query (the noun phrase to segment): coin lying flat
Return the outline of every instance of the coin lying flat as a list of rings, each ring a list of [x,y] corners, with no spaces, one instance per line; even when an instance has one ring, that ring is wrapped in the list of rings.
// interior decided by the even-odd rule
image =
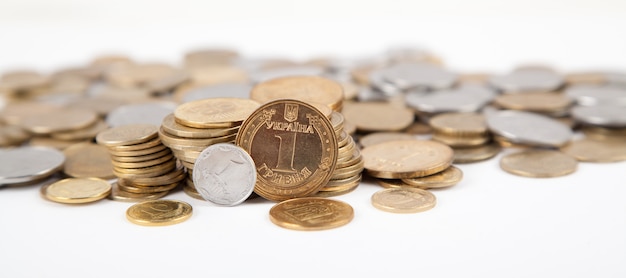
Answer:
[[[67,178],[69,179],[64,179],[51,184],[45,189],[45,197],[50,200],[55,202],[72,204],[81,203],[87,203],[97,201],[106,198],[111,191],[111,186],[107,181],[96,178]]]
[[[585,84],[574,86],[568,87],[565,91],[566,95],[575,100],[578,105],[588,106],[612,104],[615,105],[626,105],[626,89],[622,86],[599,85]]]
[[[569,144],[562,147],[561,151],[576,158],[578,161],[595,162],[614,162],[626,160],[626,140],[619,141],[615,140],[605,140],[599,141],[586,139],[573,141]]]
[[[489,159],[497,155],[502,149],[500,145],[496,143],[490,143],[483,145],[474,147],[462,148],[453,148],[454,154],[454,163],[456,164],[477,162]]]
[[[360,102],[358,103],[351,103],[343,108],[342,113],[346,120],[356,125],[357,129],[363,131],[398,131],[408,127],[414,121],[414,114],[410,109],[402,107],[398,107],[389,103],[381,102]]]
[[[253,191],[257,176],[254,162],[245,150],[235,145],[226,143],[219,143],[208,147],[201,152],[195,163],[193,181],[196,189],[202,196],[206,200],[220,205],[231,206],[239,204],[246,200]]]
[[[402,181],[410,185],[425,189],[428,188],[442,188],[452,186],[460,182],[463,176],[463,172],[458,168],[454,166],[450,166],[445,170],[435,174],[423,177],[416,178],[402,179]]]
[[[167,195],[170,192],[166,191],[153,193],[133,193],[122,190],[120,190],[117,183],[113,183],[111,193],[109,196],[109,198],[116,201],[131,202],[139,202],[148,200],[152,200],[159,199]]]
[[[412,140],[417,138],[410,134],[403,133],[397,132],[376,132],[365,135],[359,139],[359,145],[363,148],[384,142],[400,140]]]
[[[149,124],[157,126],[160,125],[164,117],[171,113],[173,113],[177,106],[176,103],[170,102],[149,102],[147,103],[130,104],[121,106],[110,112],[106,119],[107,124],[112,127],[133,124]]]
[[[364,167],[369,175],[374,177],[391,179],[402,178],[410,178],[426,176],[440,172],[449,167],[453,158],[453,150],[448,146],[438,142],[423,140],[405,140],[401,141],[393,141],[381,143],[365,148],[360,152],[365,162]]]
[[[415,91],[411,91],[406,94],[406,101],[407,105],[413,108],[418,112],[430,114],[448,112],[474,112],[478,111],[488,103],[489,103],[496,94],[492,89],[481,86],[462,86],[462,87],[431,92]]]
[[[428,191],[419,188],[401,187],[396,188],[389,188],[379,191],[372,195],[371,200],[373,206],[383,211],[395,213],[413,213],[422,212],[433,208],[436,204],[436,197]]]
[[[573,133],[569,127],[549,117],[534,113],[521,111],[507,110],[493,112],[487,115],[487,125],[492,132],[505,138],[512,142],[537,146],[552,147],[558,147],[564,145],[572,139]]]
[[[343,99],[343,89],[339,83],[329,79],[317,76],[292,76],[277,78],[262,82],[256,85],[250,93],[250,98],[261,103],[265,103],[273,100],[282,99],[296,99],[308,103],[312,102],[319,103],[326,105],[331,109],[336,110],[341,106]]]
[[[100,144],[107,146],[117,146],[138,144],[146,142],[158,136],[158,126],[150,124],[130,124],[111,128],[99,133],[96,137],[96,141]]]
[[[568,155],[558,151],[546,150],[537,150],[531,149],[509,154],[501,158],[500,163],[501,168],[507,172],[520,176],[531,177],[555,177],[562,176],[573,173],[577,168],[578,163],[576,159]]]
[[[89,110],[79,109],[59,109],[58,111],[42,114],[35,115],[23,118],[20,123],[20,126],[31,132],[39,134],[49,134],[55,132],[69,131],[84,128],[96,123],[98,116],[95,112]]]
[[[483,115],[476,113],[442,113],[430,118],[429,122],[434,131],[448,135],[455,136],[473,136],[486,134],[488,131],[485,118]]]
[[[248,99],[228,98],[209,98],[185,103],[177,107],[174,112],[176,122],[185,126],[197,128],[216,128],[233,127],[244,121],[253,111],[259,107],[259,103],[253,100]]]
[[[164,118],[161,127],[166,133],[179,137],[188,138],[212,138],[234,134],[239,130],[239,125],[231,128],[216,128],[212,129],[202,128],[203,129],[188,127],[180,124],[175,121],[174,114],[170,114]]]
[[[607,127],[626,127],[626,105],[617,105],[607,104],[609,105],[579,106],[573,107],[571,110],[572,117],[578,121],[586,124]]]
[[[135,224],[146,226],[161,226],[177,224],[182,222],[190,218],[192,214],[192,207],[187,203],[175,200],[149,200],[138,203],[128,208],[126,212],[126,216],[129,221]]]
[[[55,149],[43,147],[21,147],[17,148],[0,150],[0,184],[10,184],[27,182],[45,178],[61,170],[65,161],[65,157],[62,152]]]
[[[572,99],[565,94],[550,92],[534,92],[536,93],[512,94],[502,94],[497,96],[494,100],[495,104],[505,109],[522,110],[546,113],[564,111],[572,104]]]
[[[277,204],[271,208],[269,213],[271,221],[275,224],[284,228],[295,230],[307,230],[305,231],[332,229],[342,226],[350,222],[354,216],[354,209],[348,204],[340,201],[323,198],[313,197],[307,197],[305,198],[298,198],[284,201]]]
[[[564,83],[564,79],[554,71],[537,68],[527,69],[517,70],[505,75],[494,75],[489,80],[490,84],[499,89],[505,92],[510,93],[541,92],[547,92],[556,90]]]
[[[254,191],[259,195],[269,200],[280,201],[292,198],[304,197],[315,193],[328,182],[336,166],[338,151],[337,139],[331,123],[325,116],[311,105],[297,100],[277,100],[266,103],[254,112],[242,125],[236,139],[236,144],[244,149],[254,160],[257,173],[257,180]]]

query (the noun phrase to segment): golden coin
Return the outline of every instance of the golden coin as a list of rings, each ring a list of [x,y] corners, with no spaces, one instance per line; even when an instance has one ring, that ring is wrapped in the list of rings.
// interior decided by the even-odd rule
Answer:
[[[363,160],[359,149],[355,148],[353,153],[351,157],[340,161],[339,159],[337,162],[336,169],[339,169],[351,166],[358,163]]]
[[[18,126],[0,126],[0,147],[7,146],[19,145],[30,139],[31,135],[26,131],[22,128]]]
[[[163,150],[153,153],[145,155],[135,156],[118,156],[111,154],[111,159],[118,162],[142,162],[151,160],[159,158],[167,155],[172,153],[173,152],[169,149],[165,148]]]
[[[485,118],[482,114],[476,113],[444,113],[433,116],[429,121],[430,125],[436,133],[440,133],[451,136],[465,137],[485,135],[488,131]]]
[[[487,160],[497,155],[501,150],[501,146],[497,143],[489,143],[481,146],[464,148],[453,148],[454,154],[454,159],[453,163],[470,163]]]
[[[509,148],[514,148],[527,149],[532,147],[531,145],[525,144],[520,143],[509,140],[509,139],[499,135],[494,134],[493,137],[494,141],[502,147]]]
[[[355,189],[359,187],[358,183],[350,187],[346,187],[341,189],[341,190],[328,191],[324,191],[320,190],[315,194],[311,196],[313,197],[327,198],[344,195],[354,191]]]
[[[449,187],[455,185],[460,182],[463,176],[463,172],[458,168],[452,165],[445,170],[435,174],[423,177],[415,178],[402,179],[402,181],[410,185],[425,189],[432,188],[440,188]]]
[[[102,132],[108,128],[108,126],[105,121],[101,120],[97,120],[95,123],[85,128],[76,130],[60,132],[56,132],[49,135],[53,138],[63,140],[75,140],[88,139],[90,140],[96,137],[98,133]]]
[[[145,186],[147,187],[132,185],[134,184],[126,184],[119,181],[123,181],[120,179],[117,184],[120,190],[132,193],[143,194],[150,194],[164,192],[168,192],[176,188],[179,184],[177,183],[169,184],[158,186]]]
[[[460,136],[453,136],[442,133],[436,132],[432,135],[431,139],[442,143],[447,145],[451,147],[471,147],[483,145],[490,141],[491,137],[487,135]]]
[[[171,153],[167,155],[163,156],[162,157],[151,160],[140,162],[119,162],[112,160],[111,159],[109,164],[111,164],[116,167],[121,168],[129,169],[142,168],[158,165],[174,159],[174,157]]]
[[[91,177],[95,178],[110,179],[115,178],[109,154],[106,147],[91,143],[79,143],[66,148],[63,152],[66,158],[63,172],[68,176],[76,178],[87,178]]]
[[[161,140],[163,144],[173,149],[184,150],[197,150],[201,151],[208,146],[213,144],[220,143],[228,142],[234,140],[238,134],[231,134],[219,137],[207,138],[185,138],[172,135],[166,132],[161,128],[158,133]],[[199,148],[192,148],[197,147]]]
[[[309,231],[316,230],[322,230],[340,227],[350,222],[354,216],[354,209],[348,204],[340,201],[322,198],[310,197],[293,199],[281,202],[273,206],[270,210],[270,220],[275,224],[281,227],[294,230],[305,230]]]
[[[149,200],[154,200],[159,199],[165,196],[169,193],[168,191],[152,193],[133,193],[122,190],[119,189],[117,182],[112,185],[112,190],[109,196],[110,200],[129,202],[139,202]]]
[[[601,73],[597,72],[577,72],[565,74],[564,79],[568,86],[576,85],[581,84],[603,84],[607,82],[607,78],[606,74]]]
[[[111,190],[111,186],[107,181],[96,178],[67,178],[69,179],[64,179],[51,184],[45,189],[45,197],[50,200],[55,202],[72,204],[79,203],[87,203],[97,201],[106,198],[109,194]]]
[[[250,94],[250,98],[262,104],[271,101],[281,99],[292,99],[299,100],[306,103],[318,103],[323,104],[336,111],[342,104],[344,96],[342,87],[339,83],[327,78],[316,76],[292,76],[277,78],[260,83],[254,86]]]
[[[356,175],[341,179],[330,180],[320,191],[326,191],[341,190],[345,188],[346,187],[354,186],[355,184],[359,184],[362,178],[362,174],[356,174]]]
[[[404,133],[396,132],[376,132],[365,135],[359,139],[359,145],[363,148],[374,145],[380,143],[399,140],[416,140],[417,138],[413,135]]]
[[[415,186],[407,184],[401,179],[382,179],[376,178],[375,180],[377,184],[378,184],[385,188],[391,188],[410,187],[415,187]]]
[[[355,124],[345,121],[344,124],[344,131],[350,135],[355,134],[357,130],[357,128]]]
[[[398,107],[398,106],[383,102],[359,102],[345,105],[342,111],[346,121],[356,125],[357,130],[369,132],[384,131],[399,131],[404,129],[413,123],[415,117],[413,112],[409,109],[405,107]]]
[[[105,78],[109,83],[122,88],[128,88],[141,87],[152,81],[164,78],[176,71],[172,66],[160,63],[151,63],[149,64],[128,64],[122,67],[114,67],[105,72]]]
[[[152,154],[158,153],[168,148],[165,145],[161,144],[158,145],[145,149],[133,151],[116,151],[109,148],[109,152],[112,156],[121,157],[141,157]]]
[[[336,133],[339,133],[343,131],[344,124],[345,120],[344,116],[340,113],[336,111],[333,111],[331,114],[330,120],[334,130],[335,130]]]
[[[114,165],[113,167],[116,172],[127,174],[156,173],[154,172],[164,173],[169,172],[169,171],[174,169],[176,165],[176,161],[174,160],[168,159],[170,160],[166,160],[166,162],[152,166],[139,168],[128,168],[118,167]]]
[[[522,94],[501,94],[495,97],[494,102],[497,105],[505,109],[521,110],[545,113],[550,112],[557,112],[566,110],[572,103],[573,99],[562,93],[546,92],[529,92]]]
[[[400,178],[411,178],[431,175],[442,171],[451,165],[453,157],[453,150],[448,146],[439,142],[424,140],[405,140],[401,141],[393,141],[381,143],[365,148],[360,152],[365,162],[364,167],[370,176],[381,178],[395,179]]]
[[[190,218],[192,214],[192,207],[187,203],[181,201],[171,200],[149,200],[131,206],[126,212],[126,216],[129,221],[135,224],[146,226],[162,226],[176,224],[180,223]]]
[[[355,144],[354,140],[352,138],[349,134],[344,131],[342,131],[338,134],[336,133],[337,137],[338,145],[339,148],[343,147],[350,143],[351,144]]]
[[[194,187],[187,185],[186,184],[183,188],[183,190],[187,195],[191,197],[199,200],[206,201],[202,196]]]
[[[81,108],[89,110],[94,111],[101,116],[104,117],[110,112],[119,107],[128,103],[127,101],[116,99],[110,98],[106,98],[98,94],[98,96],[90,98],[82,98],[73,100],[68,103],[66,107],[75,108]]]
[[[196,100],[179,105],[174,112],[175,121],[182,125],[195,128],[226,128],[236,126],[245,120],[253,111],[259,107],[259,103],[253,100],[236,98],[209,98],[211,99]]]
[[[541,150],[531,149],[509,154],[501,158],[500,163],[500,167],[505,171],[516,175],[528,177],[555,177],[567,175],[576,171],[578,163],[576,159],[568,155],[558,151],[548,150]]]
[[[237,135],[236,144],[248,152],[255,162],[258,175],[257,181],[254,189],[257,194],[269,200],[278,201],[311,195],[316,192],[327,183],[335,168],[338,150],[336,136],[329,120],[311,105],[297,100],[278,100],[264,104],[251,115],[243,124],[240,131]]]
[[[193,170],[195,166],[195,164],[193,163],[181,160],[182,161],[180,161],[182,165],[186,168],[191,171],[193,171]]]
[[[432,129],[431,126],[425,123],[418,121],[416,121],[408,127],[403,130],[403,132],[410,134],[417,135],[424,135],[432,133]]]
[[[185,138],[195,138],[199,139],[220,137],[229,135],[236,134],[239,129],[239,126],[232,127],[228,128],[213,128],[209,129],[205,128],[194,128],[185,126],[177,123],[175,120],[174,114],[170,114],[164,118],[161,127],[164,132],[178,137]]]
[[[67,108],[48,113],[35,115],[23,118],[20,123],[20,126],[33,133],[40,134],[48,134],[56,132],[60,132],[74,130],[85,128],[95,123],[98,119],[98,115],[92,111],[81,109],[69,109]]]
[[[336,168],[336,169],[331,177],[331,180],[343,179],[349,177],[359,174],[363,171],[364,163],[365,162],[361,159],[354,164],[350,166],[343,168]]]
[[[132,151],[136,151],[143,150],[155,147],[161,145],[161,141],[158,137],[156,138],[150,140],[150,141],[142,143],[129,145],[111,146],[108,147],[111,151],[118,152]]]
[[[96,137],[96,141],[100,144],[107,146],[115,146],[139,144],[149,141],[158,136],[158,127],[150,124],[131,124],[127,125],[124,125],[111,128],[101,132]]]
[[[626,128],[611,128],[596,126],[588,126],[584,125],[586,126],[582,126],[581,130],[586,137],[590,139],[599,140],[609,140],[626,141]]]
[[[170,184],[179,182],[186,178],[187,174],[181,166],[177,166],[177,168],[173,171],[160,176],[144,178],[120,179],[118,180],[126,180],[125,183],[139,186],[160,186],[166,184]]]
[[[566,154],[571,155],[579,161],[590,162],[617,162],[626,160],[626,140],[621,141],[605,140],[600,141],[587,139],[583,139],[579,140],[573,141],[559,149]]]
[[[379,191],[372,195],[371,201],[373,206],[381,210],[394,213],[413,213],[422,212],[433,208],[436,204],[436,197],[430,192],[419,188],[401,187],[399,188],[389,188]]]

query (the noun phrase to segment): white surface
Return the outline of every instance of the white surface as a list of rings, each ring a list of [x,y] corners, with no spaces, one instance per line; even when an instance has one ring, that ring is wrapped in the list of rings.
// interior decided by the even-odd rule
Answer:
[[[354,206],[355,220],[342,228],[317,232],[297,232],[272,225],[267,214],[273,203],[259,200],[234,207],[219,207],[190,198],[182,192],[167,197],[192,203],[195,215],[183,224],[165,227],[142,227],[127,222],[124,211],[132,204],[105,200],[90,205],[68,206],[42,200],[37,187],[0,188],[0,277],[217,277],[268,276],[331,277],[342,275],[376,277],[406,276],[411,277],[626,277],[626,162],[606,164],[581,163],[577,172],[569,176],[547,179],[522,178],[508,174],[498,168],[499,157],[482,163],[458,166],[464,171],[464,181],[452,188],[434,191],[439,203],[433,210],[416,214],[399,215],[379,211],[370,205],[370,196],[381,187],[365,182],[354,192],[337,198]],[[357,56],[378,54],[390,46],[404,43],[421,45],[442,56],[449,67],[461,71],[503,72],[525,62],[547,62],[564,71],[583,69],[626,69],[626,10],[624,1],[370,1],[242,1],[134,1],[24,1],[0,1],[0,71],[16,68],[34,68],[46,72],[65,66],[81,65],[99,53],[126,53],[139,60],[179,62],[183,52],[197,47],[219,45],[234,46],[247,56],[281,56],[303,59],[319,55]]]

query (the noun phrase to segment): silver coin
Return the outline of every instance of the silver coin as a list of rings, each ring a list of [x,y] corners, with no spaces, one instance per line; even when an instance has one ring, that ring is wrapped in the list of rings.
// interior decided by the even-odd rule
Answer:
[[[156,126],[160,126],[164,118],[171,113],[173,113],[177,106],[174,102],[151,102],[149,103],[134,104],[124,105],[119,107],[110,112],[106,118],[106,122],[110,127],[114,127],[131,124],[151,124]]]
[[[606,79],[609,84],[624,87],[626,87],[626,73],[622,72],[607,72],[604,74]]]
[[[545,92],[557,90],[565,83],[563,77],[552,71],[543,69],[536,68],[530,69],[530,68],[515,71],[505,75],[495,75],[489,78],[489,83],[496,88],[504,92],[509,93],[538,92],[537,91]]]
[[[609,127],[626,127],[626,105],[595,105],[593,106],[576,106],[571,109],[571,114],[574,119],[585,124]]]
[[[567,96],[575,100],[578,105],[582,105],[589,106],[594,105],[613,104],[626,105],[626,88],[617,86],[595,85],[584,84],[582,85],[570,86],[565,92]]]
[[[414,88],[425,88],[431,90],[437,90],[451,88],[457,81],[458,75],[436,65],[425,63],[398,63],[386,68],[378,70],[385,80],[391,83],[402,90],[406,90]]]
[[[193,175],[193,181],[197,190],[205,200],[212,202],[219,205],[232,206],[239,204],[246,200],[253,191],[256,180],[256,170],[255,163],[247,152],[241,148],[235,145],[226,143],[220,143],[209,146],[201,152],[195,163]]]
[[[269,80],[281,77],[292,76],[320,76],[324,74],[326,70],[322,67],[316,66],[287,66],[283,67],[264,69],[252,72],[250,75],[252,82],[257,83],[263,82]]]
[[[467,85],[454,89],[429,92],[417,91],[411,91],[406,94],[406,104],[420,112],[427,113],[458,112],[474,112],[478,111],[492,100],[495,95],[494,91],[486,87],[475,85]]]
[[[387,96],[392,96],[397,95],[402,93],[402,91],[399,87],[392,83],[386,80],[382,72],[377,70],[370,72],[369,78],[369,82],[371,87],[377,91]]]
[[[573,138],[573,132],[569,127],[562,123],[549,117],[531,112],[507,110],[503,110],[486,114],[487,124],[490,131],[507,139],[515,143],[526,144],[541,147],[558,147],[566,144]]]
[[[61,170],[65,161],[65,157],[63,153],[55,149],[44,147],[21,147],[9,149],[0,149],[0,184],[13,184],[34,181],[48,177]]]
[[[235,97],[233,98],[249,98],[252,87],[251,85],[244,83],[223,83],[221,84],[210,85],[194,89],[189,91],[183,96],[182,101],[184,103],[192,101],[210,98]]]

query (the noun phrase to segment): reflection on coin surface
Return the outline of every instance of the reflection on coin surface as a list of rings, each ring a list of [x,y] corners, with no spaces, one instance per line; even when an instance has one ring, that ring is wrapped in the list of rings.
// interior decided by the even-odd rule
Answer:
[[[449,167],[453,158],[453,150],[447,145],[437,142],[425,140],[404,140],[402,141],[393,141],[381,143],[365,148],[361,152],[365,162],[364,166],[370,176],[389,179],[421,177],[437,173]]]
[[[47,177],[60,170],[63,166],[65,159],[63,153],[55,149],[43,147],[21,147],[10,149],[0,149],[0,184],[8,184],[28,182]]]
[[[239,204],[246,200],[253,191],[256,180],[256,171],[254,162],[250,156],[241,148],[235,145],[226,143],[211,145],[201,152],[195,163],[193,180],[196,190],[202,195],[205,200],[221,205],[231,206]]]
[[[501,158],[500,163],[501,168],[507,172],[520,176],[531,177],[555,177],[567,175],[576,171],[578,163],[576,159],[568,155],[558,151],[548,150],[526,150],[510,154],[509,154]]]
[[[190,218],[192,214],[192,207],[187,203],[175,200],[149,200],[134,205],[128,208],[126,212],[126,216],[129,221],[136,224],[146,226],[161,226],[177,224],[182,222]]]
[[[158,136],[158,126],[150,124],[130,124],[111,128],[99,133],[96,138],[96,141],[100,144],[107,146],[115,146],[139,144],[146,142]]]
[[[561,151],[576,158],[578,161],[593,162],[614,162],[626,160],[626,140],[619,141],[615,140],[604,140],[600,141],[585,139],[573,141],[569,144],[562,147]]]
[[[328,182],[336,166],[338,151],[336,135],[329,120],[312,106],[297,100],[277,100],[265,104],[255,111],[242,125],[236,139],[236,144],[248,152],[256,164],[257,180],[254,191],[259,195],[269,200],[280,201],[288,199],[307,196],[315,193]]]
[[[573,133],[569,127],[549,117],[534,113],[521,111],[506,110],[487,114],[487,125],[492,132],[505,138],[512,142],[538,146],[553,147],[558,147],[564,145],[572,139]]]
[[[109,194],[111,190],[111,186],[107,181],[96,178],[70,178],[61,180],[49,185],[45,191],[45,197],[50,200],[55,202],[72,204],[79,203],[87,203],[97,201],[106,198]]]
[[[342,226],[350,222],[354,216],[354,209],[348,204],[340,201],[323,198],[311,197],[293,199],[281,202],[273,206],[270,210],[270,220],[277,225],[288,229],[297,230],[322,230],[334,228]]]
[[[389,188],[379,191],[372,195],[371,200],[373,206],[384,211],[396,213],[413,213],[422,212],[433,208],[436,204],[436,197],[430,192],[419,188],[403,187],[397,188]]]

